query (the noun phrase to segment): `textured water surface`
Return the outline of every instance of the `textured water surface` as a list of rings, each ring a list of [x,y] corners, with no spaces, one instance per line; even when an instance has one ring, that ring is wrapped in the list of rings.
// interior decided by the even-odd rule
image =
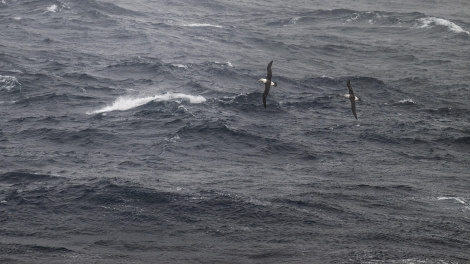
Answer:
[[[470,263],[470,73],[470,2],[457,0],[433,1],[287,1],[108,1],[2,0],[0,10],[0,263]],[[270,89],[265,110],[262,103],[263,84],[256,80],[266,77],[266,65],[273,59],[273,79],[279,85]],[[348,79],[360,100],[356,102],[358,121],[353,117],[349,100],[345,97]]]

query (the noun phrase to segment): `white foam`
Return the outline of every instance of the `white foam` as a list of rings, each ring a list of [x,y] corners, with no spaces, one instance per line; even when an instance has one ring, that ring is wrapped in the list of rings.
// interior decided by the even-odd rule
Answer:
[[[348,23],[359,21],[357,20],[359,19],[361,15],[359,13],[355,13],[352,15],[353,16],[349,18],[345,21]]]
[[[173,67],[181,68],[186,69],[188,68],[188,66],[181,64],[172,64]]]
[[[14,88],[17,87],[21,87],[21,85],[18,81],[16,77],[12,76],[6,76],[0,75],[0,90],[3,89],[5,89],[9,91]]]
[[[411,259],[390,260],[387,260],[387,263],[394,264],[423,264],[427,263],[427,261],[414,258],[409,258]],[[384,263],[383,260],[373,260],[369,261],[363,263],[365,264],[375,264]],[[440,261],[437,263],[446,264],[448,263],[441,261]]]
[[[205,23],[188,23],[190,24],[185,24],[182,26],[193,27],[209,27],[222,28],[224,27],[220,25],[216,25]]]
[[[456,24],[448,20],[442,18],[432,17],[425,17],[427,18],[422,18],[418,19],[418,21],[421,25],[417,27],[420,28],[431,28],[436,25],[441,26],[447,27],[450,31],[457,33],[464,33],[470,36],[470,32],[463,29],[463,28]]]
[[[286,27],[290,25],[294,25],[302,18],[300,17],[294,17],[290,19],[288,23],[289,24],[285,24],[284,27]]]
[[[166,139],[164,140],[170,143],[175,143],[180,140],[179,134],[178,136],[176,133],[176,135],[164,138]]]
[[[226,65],[230,67],[233,67],[233,64],[229,61],[226,62],[214,61],[215,64],[224,65]]]
[[[58,6],[54,4],[50,6],[47,8],[47,11],[55,13],[56,11],[57,13]]]
[[[460,204],[466,205],[467,204],[464,198],[458,197],[439,197],[437,198],[439,201],[444,200],[452,200]]]
[[[138,107],[142,105],[146,104],[152,101],[168,101],[178,99],[188,100],[189,102],[194,104],[207,102],[203,96],[197,96],[189,95],[181,93],[167,93],[165,94],[139,98],[125,97],[120,97],[115,100],[112,104],[101,109],[86,113],[91,114],[104,113],[114,111],[123,111]]]
[[[416,104],[416,102],[412,99],[410,98],[406,98],[408,99],[403,99],[398,102],[401,104]]]

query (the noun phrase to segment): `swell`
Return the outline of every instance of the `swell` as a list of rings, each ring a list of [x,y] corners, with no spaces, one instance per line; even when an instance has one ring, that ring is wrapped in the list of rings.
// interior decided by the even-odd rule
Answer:
[[[0,253],[3,257],[0,257],[0,260],[5,260],[4,264],[5,263],[21,263],[13,260],[17,257],[10,259],[4,257],[12,255],[21,255],[25,256],[31,254],[37,256],[38,254],[51,255],[61,255],[70,254],[75,251],[69,249],[65,247],[58,247],[42,245],[30,244],[21,244],[1,242],[0,245]]]
[[[268,23],[267,25],[277,27],[308,27],[312,25],[333,25],[336,27],[342,27],[346,32],[349,31],[351,26],[357,25],[366,26],[366,30],[372,30],[374,33],[374,28],[379,27],[382,32],[385,27],[392,30],[406,33],[410,32],[414,34],[417,32],[425,33],[430,30],[428,36],[447,37],[449,32],[455,37],[462,37],[466,39],[470,38],[470,32],[468,31],[467,24],[459,20],[454,20],[451,18],[430,16],[419,12],[389,12],[377,10],[373,11],[359,11],[348,9],[334,9],[332,10],[318,10],[294,13],[289,19],[284,17]]]
[[[31,184],[37,182],[47,182],[60,179],[58,177],[45,174],[40,174],[18,171],[14,171],[10,172],[7,172],[0,175],[0,182],[4,183],[13,184]]]
[[[28,232],[35,232],[37,236],[46,238],[57,236],[77,234],[89,234],[101,240],[100,236],[116,228],[131,229],[136,226],[155,226],[148,232],[162,234],[169,233],[176,234],[180,231],[168,227],[180,224],[179,230],[185,230],[189,232],[208,231],[215,235],[226,232],[227,234],[236,235],[228,226],[223,227],[218,224],[221,220],[233,226],[250,225],[262,219],[263,225],[271,223],[275,224],[285,222],[304,224],[307,216],[300,214],[292,214],[291,208],[261,204],[257,202],[252,202],[250,198],[217,191],[198,191],[191,193],[180,193],[164,191],[135,184],[131,182],[110,180],[97,180],[90,179],[83,181],[64,180],[51,182],[50,178],[43,176],[42,182],[47,182],[47,185],[37,185],[36,175],[23,173],[21,178],[36,179],[32,181],[20,180],[22,186],[11,186],[0,191],[1,209],[8,217],[1,227],[7,233],[15,228],[15,219],[24,221],[22,232],[16,234],[20,236],[27,236]],[[12,171],[0,176],[10,182]],[[31,214],[37,215],[34,219],[24,217]],[[122,223],[129,223],[130,227],[122,226]],[[106,226],[98,223],[103,221],[107,222]],[[52,228],[52,235],[47,231]],[[18,187],[22,187],[22,191],[18,191]]]
[[[205,121],[194,124],[183,126],[174,134],[179,136],[182,141],[186,141],[185,148],[193,148],[198,151],[205,148],[210,148],[219,149],[223,146],[230,146],[223,150],[232,153],[241,154],[240,151],[244,152],[248,155],[259,155],[265,152],[278,156],[287,155],[294,155],[306,159],[316,159],[316,155],[311,151],[310,147],[290,140],[272,137],[262,131],[266,129],[255,126],[248,126],[245,128],[237,128],[221,120],[211,122]]]
[[[168,81],[174,79],[171,73],[171,65],[163,64],[159,59],[148,57],[142,57],[138,56],[140,57],[123,58],[97,71],[97,72],[101,77],[110,78],[117,80],[125,80],[126,78],[130,79],[139,80],[139,79],[150,80],[156,81],[156,77],[160,79],[164,79]]]
[[[51,128],[47,127],[41,128],[31,128],[22,130],[17,133],[20,138],[31,139],[45,140],[45,141],[60,145],[65,144],[72,144],[83,147],[92,145],[95,146],[107,145],[107,144],[120,141],[119,139],[115,134],[110,132],[106,130],[95,128],[86,128],[82,129],[78,128],[72,129],[68,128],[60,129]]]

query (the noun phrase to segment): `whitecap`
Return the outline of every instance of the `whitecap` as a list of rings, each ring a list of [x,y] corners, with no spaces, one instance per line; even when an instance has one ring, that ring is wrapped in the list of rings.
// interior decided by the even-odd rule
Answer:
[[[47,8],[47,11],[54,13],[57,12],[58,6],[55,4],[52,5]]]
[[[180,138],[178,134],[176,134],[176,135],[164,138],[166,139],[164,140],[170,143],[175,143],[180,140]]]
[[[445,200],[452,200],[460,204],[466,205],[467,204],[464,198],[459,197],[455,197],[445,196],[444,197],[440,197],[436,198],[440,201]]]
[[[463,29],[463,28],[456,24],[448,20],[442,18],[432,17],[427,17],[425,18],[421,18],[417,21],[421,24],[416,28],[431,28],[437,25],[438,26],[442,26],[446,27],[451,31],[455,33],[464,33],[470,36],[470,32]]]
[[[294,17],[290,19],[289,22],[290,25],[294,25],[302,18],[300,17]],[[285,25],[283,26],[287,26],[289,25]]]
[[[172,64],[173,67],[187,69],[188,67],[188,66],[181,64]]]
[[[416,103],[413,99],[409,98],[405,98],[407,99],[403,99],[398,102],[400,104],[416,104]]]
[[[233,67],[233,64],[229,61],[226,62],[214,61],[215,64],[224,65],[231,67]]]
[[[216,25],[205,23],[188,23],[190,24],[185,24],[182,26],[193,27],[209,27],[222,28],[224,27],[220,25]]]
[[[354,13],[351,17],[346,20],[347,23],[355,22],[358,21],[361,16],[359,13]]]
[[[126,96],[117,98],[112,104],[101,109],[89,112],[86,114],[91,114],[104,113],[114,111],[123,111],[135,108],[143,105],[148,103],[152,101],[168,101],[177,99],[181,99],[186,100],[194,104],[203,103],[207,100],[202,96],[197,96],[180,93],[167,93],[165,94],[139,98],[127,97]]]
[[[21,87],[21,85],[15,76],[6,76],[0,75],[0,90],[5,89],[9,91],[14,88],[17,87]]]

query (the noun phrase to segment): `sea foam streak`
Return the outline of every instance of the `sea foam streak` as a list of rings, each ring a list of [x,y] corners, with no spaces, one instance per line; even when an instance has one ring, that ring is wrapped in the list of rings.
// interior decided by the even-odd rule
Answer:
[[[125,97],[120,97],[115,100],[112,105],[107,106],[101,109],[86,113],[88,114],[93,114],[102,113],[119,110],[120,111],[128,110],[143,105],[152,101],[168,101],[176,99],[182,99],[187,100],[191,103],[197,104],[198,103],[203,103],[207,100],[202,96],[197,96],[189,95],[181,93],[167,93],[165,94],[139,98]]]
[[[223,26],[219,25],[214,25],[206,23],[189,23],[191,24],[186,24],[183,26],[192,27],[208,27],[223,28]]]
[[[460,204],[461,204],[465,205],[466,203],[465,199],[460,197],[450,197],[444,196],[446,197],[440,197],[436,198],[440,201],[443,200],[452,200]]]
[[[427,28],[432,27],[435,25],[447,27],[450,31],[457,33],[464,33],[470,36],[470,32],[465,30],[461,27],[454,23],[448,20],[440,18],[434,17],[428,17],[424,18],[421,18],[417,20],[422,24],[417,28]]]

